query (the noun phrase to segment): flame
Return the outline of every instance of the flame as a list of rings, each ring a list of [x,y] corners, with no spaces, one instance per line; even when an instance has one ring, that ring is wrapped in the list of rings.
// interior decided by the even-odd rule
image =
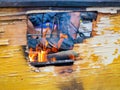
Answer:
[[[32,48],[30,48],[29,55],[30,62],[35,62],[38,54],[35,52],[34,52]]]
[[[43,50],[40,45],[37,45],[35,50],[34,51],[31,47],[29,50],[29,58],[30,62],[47,62],[48,60],[47,61],[47,56],[48,52],[52,52],[50,51],[55,52],[59,51],[55,48],[50,48],[52,49],[47,48],[48,42],[46,41],[44,46],[43,44]],[[53,62],[57,60],[54,58],[52,58],[51,61],[53,61]]]
[[[45,51],[41,50],[41,51],[37,49],[35,50],[37,51],[33,51],[33,49],[31,47],[29,53],[29,58],[30,62],[47,62],[47,51]],[[37,47],[36,46],[36,48],[37,48]]]
[[[47,62],[47,55],[46,51],[41,51],[41,56],[42,62]]]

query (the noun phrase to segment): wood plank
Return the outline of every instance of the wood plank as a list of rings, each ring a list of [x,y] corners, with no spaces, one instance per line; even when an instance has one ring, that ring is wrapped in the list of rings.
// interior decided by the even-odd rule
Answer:
[[[1,26],[0,28],[0,33],[4,33],[5,32],[3,28]]]
[[[9,44],[9,40],[7,39],[0,39],[0,45],[8,45]]]
[[[10,20],[26,20],[26,16],[24,15],[11,15],[9,16],[0,16],[0,20],[4,20],[2,21],[7,20],[7,21]]]
[[[0,17],[0,25],[1,31],[4,31],[4,33],[0,33],[0,37],[1,39],[8,38],[9,40],[9,45],[26,45],[27,43],[26,35],[27,31],[27,17],[25,16],[11,16],[13,17],[7,16],[3,16],[5,17]]]

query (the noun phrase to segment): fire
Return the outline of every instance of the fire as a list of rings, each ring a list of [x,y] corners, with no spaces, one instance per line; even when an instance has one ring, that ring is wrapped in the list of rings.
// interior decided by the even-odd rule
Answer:
[[[30,62],[47,62],[47,51],[40,50],[38,51],[34,51],[31,47],[29,53],[29,58]]]
[[[29,50],[29,58],[30,62],[47,62],[48,61],[47,56],[48,53],[51,52],[57,52],[57,50],[58,49],[54,48],[49,49],[51,48],[47,48],[48,43],[47,40],[44,40],[44,44],[41,46],[42,45],[37,45],[35,49],[31,48]],[[52,58],[51,61],[53,61],[53,62],[57,60],[54,58]]]
[[[56,60],[57,59],[53,57],[52,59],[48,60],[47,57],[48,53],[54,52],[52,53],[54,53],[58,52],[58,48],[59,49],[61,45],[63,40],[65,39],[63,38],[68,38],[68,36],[64,34],[60,34],[61,41],[60,39],[59,42],[57,44],[50,48],[47,48],[49,44],[47,40],[46,39],[46,33],[48,30],[47,28],[46,32],[44,32],[42,39],[42,43],[38,44],[35,49],[31,48],[29,50],[29,58],[30,62],[45,62],[50,61],[55,62]],[[74,58],[74,57],[70,55],[70,58]]]
[[[42,52],[38,52],[38,62],[47,62],[47,55],[46,51],[40,51]]]
[[[37,53],[32,50],[34,49],[30,48],[29,55],[30,62],[35,62],[36,61]]]

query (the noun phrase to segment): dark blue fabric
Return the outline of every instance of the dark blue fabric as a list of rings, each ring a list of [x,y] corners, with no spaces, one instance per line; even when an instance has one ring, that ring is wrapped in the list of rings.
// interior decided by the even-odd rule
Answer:
[[[52,29],[54,24],[52,23],[42,23],[44,24],[40,24],[34,27],[39,28],[48,28],[48,26],[51,30]]]
[[[38,45],[37,39],[29,38],[28,39],[28,47],[30,48],[34,48],[35,50],[37,43]]]
[[[64,39],[60,48],[61,49],[68,50],[73,48],[74,44],[74,40],[70,34],[69,30],[68,32],[69,28],[70,21],[70,17],[69,13],[66,13],[62,14],[59,21],[60,21],[60,27],[59,25],[60,29],[59,27],[60,33],[62,33],[68,36],[69,37]]]
[[[31,15],[30,14],[29,19],[32,23],[34,26],[38,26],[38,25],[42,24],[40,17],[39,16],[41,15]]]
[[[60,48],[58,49],[61,50],[69,50],[73,48],[74,44],[74,40],[70,34],[69,30],[68,32],[70,21],[70,17],[69,13],[60,13],[56,15],[56,16],[59,21],[59,25],[57,26],[59,26],[58,31],[59,29],[59,35],[61,33],[67,35],[68,37],[69,38],[65,38],[62,43]],[[56,37],[58,38],[49,38],[47,39],[51,47],[52,46],[58,48],[58,47],[54,45],[57,45],[60,38],[61,37]]]
[[[48,27],[47,26],[46,23],[48,22],[51,24],[48,26],[52,28],[53,26],[52,25],[54,16],[56,15],[57,19],[58,21],[59,19],[59,23],[56,23],[60,25],[56,25],[60,27],[58,29],[59,35],[61,33],[67,35],[68,37],[69,38],[65,38],[62,43],[61,47],[58,49],[63,50],[68,50],[73,48],[74,44],[74,40],[70,34],[69,30],[68,32],[70,21],[70,17],[69,13],[56,13],[58,14],[54,13],[47,13],[45,14],[44,15],[43,22],[42,20],[43,14],[39,14],[30,16],[30,19],[34,26],[38,26],[44,28]],[[59,39],[61,38],[59,37],[55,38],[49,38],[48,41],[49,42],[51,46],[53,46],[58,43]],[[29,41],[30,46],[32,43],[34,44],[37,42]],[[42,43],[41,40],[40,43]],[[56,20],[55,22],[57,22]],[[32,47],[34,47],[33,45]]]
[[[34,26],[38,26],[42,24],[43,23],[51,22],[52,23],[53,22],[53,18],[56,14],[57,13],[53,13],[49,12],[50,13],[41,14],[43,13],[39,14],[34,14],[29,16],[30,21],[32,22]]]

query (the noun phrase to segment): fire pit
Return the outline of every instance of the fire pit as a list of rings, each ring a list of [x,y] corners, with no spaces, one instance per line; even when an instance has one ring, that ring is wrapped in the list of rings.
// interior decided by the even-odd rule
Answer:
[[[74,62],[74,56],[78,56],[77,55],[74,51],[70,50],[66,51],[59,52],[61,51],[57,51],[57,49],[53,47],[51,48],[47,48],[48,43],[46,40],[46,44],[44,46],[42,45],[36,44],[38,45],[34,48],[29,47],[27,51],[29,52],[27,52],[28,56],[27,55],[29,63],[29,64],[36,67],[41,67],[53,65],[56,66],[61,66],[72,65]],[[53,53],[48,53],[52,51],[53,51],[55,52]]]
[[[47,50],[39,50],[38,48],[34,50],[31,48],[30,47],[28,54],[28,60],[30,64],[31,65],[36,67],[40,67],[53,65],[56,66],[62,66],[71,65],[74,63],[74,59],[70,56],[73,54],[75,54],[71,51],[67,51],[61,52],[50,54],[47,53]]]
[[[77,54],[73,51],[72,50],[74,46],[74,44],[78,43],[82,43],[84,39],[89,38],[91,37],[92,25],[92,20],[96,18],[96,12],[88,12],[90,13],[84,12],[76,12],[70,11],[64,12],[66,11],[60,12],[59,11],[53,12],[47,12],[43,11],[45,12],[33,13],[29,13],[28,18],[29,18],[28,23],[28,34],[27,32],[28,40],[28,56],[30,64],[37,67],[41,66],[54,65],[71,65],[74,63],[75,57]],[[84,27],[87,23],[89,27],[91,29],[82,30],[85,29],[80,27],[80,23],[81,19],[84,25],[85,23]],[[88,31],[87,35],[84,35],[85,30],[87,33]],[[89,16],[92,15],[92,17]],[[83,32],[80,31],[84,30],[83,31]]]

